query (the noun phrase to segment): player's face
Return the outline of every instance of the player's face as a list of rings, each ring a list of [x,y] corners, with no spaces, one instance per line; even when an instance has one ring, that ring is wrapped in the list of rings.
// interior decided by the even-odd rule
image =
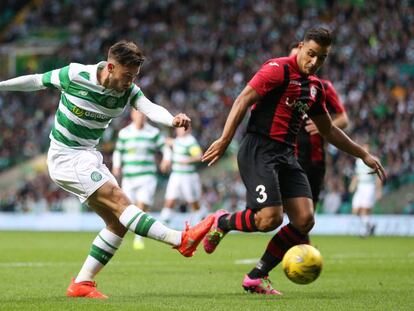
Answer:
[[[322,46],[312,40],[302,42],[298,45],[297,54],[297,60],[300,72],[306,75],[312,75],[321,67],[325,60],[330,50],[330,46]]]
[[[108,88],[113,89],[120,92],[128,90],[131,85],[138,75],[140,70],[140,66],[124,66],[116,62],[108,62],[109,79]]]
[[[185,136],[188,132],[189,134],[190,129],[189,131],[190,127],[188,130],[186,130],[182,127],[178,128],[176,128],[176,136],[179,137]]]
[[[146,116],[141,112],[134,109],[131,109],[131,118],[134,123],[139,127],[143,126],[146,120]]]

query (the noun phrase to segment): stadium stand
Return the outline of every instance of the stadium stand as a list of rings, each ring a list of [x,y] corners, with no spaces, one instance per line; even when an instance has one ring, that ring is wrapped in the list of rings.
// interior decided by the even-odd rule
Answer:
[[[332,29],[336,36],[335,46],[320,75],[333,81],[347,109],[351,123],[348,133],[353,137],[369,141],[375,153],[384,161],[390,180],[385,191],[392,191],[405,184],[414,182],[414,105],[414,7],[411,0],[350,1],[275,1],[257,0],[199,1],[145,0],[139,1],[117,0],[82,0],[64,1],[44,0],[30,10],[23,21],[13,24],[13,18],[8,18],[0,27],[9,29],[0,44],[6,46],[46,44],[51,41],[59,43],[53,55],[41,55],[33,59],[19,59],[16,64],[17,74],[40,72],[71,62],[89,63],[104,58],[103,52],[114,42],[122,38],[133,39],[141,44],[148,58],[141,72],[139,83],[147,97],[175,112],[184,111],[192,117],[195,134],[204,148],[219,135],[234,97],[264,61],[271,57],[286,55],[289,44],[303,35],[304,30],[315,23]],[[48,135],[58,101],[56,93],[41,91],[35,96],[19,93],[0,93],[0,172],[46,151],[48,144]],[[39,175],[35,180],[23,183],[16,190],[0,191],[0,211],[23,211],[36,209],[46,200],[45,209],[59,209],[59,201],[67,196],[51,184],[46,175]],[[243,203],[243,188],[234,172],[230,174],[211,176],[204,180],[205,200],[214,208],[220,201],[232,209]],[[326,180],[327,192],[339,196],[343,202],[350,202],[346,185],[353,171],[353,159],[330,147]],[[126,118],[112,123],[112,128],[103,139],[102,146],[108,163],[117,131],[127,122]],[[11,13],[1,10],[2,14],[18,14],[19,6],[10,6]],[[347,205],[342,205],[336,212],[347,212]],[[0,73],[0,80],[11,77],[4,73]],[[25,202],[35,201],[29,208]],[[234,189],[223,191],[230,184]]]

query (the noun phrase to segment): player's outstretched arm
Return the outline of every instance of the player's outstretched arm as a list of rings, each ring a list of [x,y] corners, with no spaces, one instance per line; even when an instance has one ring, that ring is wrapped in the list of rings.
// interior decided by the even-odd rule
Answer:
[[[337,148],[363,160],[366,165],[372,168],[374,172],[378,175],[380,179],[384,182],[386,178],[386,174],[384,169],[379,160],[363,149],[360,145],[356,143],[351,139],[340,129],[334,125],[333,125],[330,117],[328,114],[324,114],[311,118],[316,125],[321,135],[330,143],[337,147]]]
[[[202,162],[208,162],[209,166],[215,163],[223,154],[227,148],[235,134],[237,128],[243,119],[249,106],[250,106],[256,102],[260,99],[260,95],[251,86],[247,85],[234,102],[225,124],[221,137],[212,143],[203,156]]]
[[[41,74],[34,74],[30,75],[26,75],[0,82],[0,91],[22,91],[27,92],[41,90],[46,88],[43,83],[42,79],[43,75]]]
[[[186,115],[181,113],[174,117],[168,110],[163,107],[152,102],[144,96],[140,96],[134,105],[135,108],[145,114],[150,120],[154,122],[163,124],[170,127],[183,127],[187,129],[191,123],[191,119]]]

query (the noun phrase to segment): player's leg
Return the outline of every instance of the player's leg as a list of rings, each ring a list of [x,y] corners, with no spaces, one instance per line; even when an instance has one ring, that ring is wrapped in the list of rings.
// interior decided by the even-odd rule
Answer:
[[[357,214],[360,220],[361,225],[360,234],[361,237],[367,237],[374,234],[375,228],[375,224],[372,223],[370,217],[372,207],[364,206],[362,206],[357,209]]]
[[[136,250],[141,250],[145,248],[144,238],[141,235],[135,234],[133,244],[133,248]],[[149,210],[149,206],[140,201],[137,201],[135,205],[140,209],[145,212],[148,212]]]
[[[250,271],[248,275],[250,279],[266,278],[270,271],[281,262],[285,253],[293,246],[299,244],[309,244],[309,239],[308,234],[314,224],[314,211],[312,197],[309,182],[301,167],[293,161],[292,164],[284,165],[276,172],[279,179],[282,194],[285,198],[283,200],[283,208],[289,217],[290,223],[282,227],[269,242],[264,253],[255,268]]]
[[[155,219],[132,204],[119,187],[108,181],[90,196],[89,201],[99,205],[104,209],[114,214],[119,220],[119,222],[129,230],[137,234],[172,245],[176,249],[185,256],[192,256],[197,245],[209,230],[213,221],[213,217],[209,217],[193,228],[188,228],[183,232],[171,229]]]
[[[180,175],[178,174],[171,173],[168,182],[165,195],[165,200],[163,209],[161,211],[160,215],[160,219],[163,223],[167,223],[168,224],[170,222],[174,215],[174,207],[177,199],[181,198],[180,191],[180,185],[181,181],[180,179]]]
[[[154,201],[154,197],[156,189],[157,183],[156,176],[149,175],[147,176],[143,176],[136,179],[135,183],[134,196],[136,204],[135,205],[144,212],[148,212]],[[144,238],[139,235],[134,235],[133,248],[136,250],[141,250],[145,248]]]
[[[215,221],[210,231],[204,241],[204,248],[207,253],[212,253],[226,233],[232,230],[247,232],[267,232],[275,229],[281,224],[283,219],[281,195],[279,189],[279,183],[277,174],[274,169],[275,165],[273,161],[274,157],[268,155],[273,152],[273,144],[269,144],[257,136],[248,134],[243,140],[238,155],[238,165],[240,169],[240,174],[243,182],[246,187],[246,200],[247,206],[245,210],[236,212],[232,214],[222,210],[215,212]]]
[[[320,193],[323,188],[324,179],[326,171],[325,164],[323,163],[304,165],[301,162],[301,165],[304,170],[309,182],[311,189],[314,206],[315,212],[319,201],[319,199]]]
[[[199,222],[203,217],[202,211],[200,210],[200,206],[199,202],[201,198],[201,181],[199,176],[196,172],[191,174],[184,174],[182,181],[181,188],[181,192],[184,200],[190,207],[190,217],[189,221],[191,224]]]
[[[371,225],[369,219],[369,215],[367,211],[368,210],[367,206],[370,202],[369,195],[370,197],[370,189],[367,187],[363,187],[359,186],[357,190],[354,194],[352,201],[352,213],[358,217],[359,235],[361,237],[367,237],[370,233],[371,229]]]

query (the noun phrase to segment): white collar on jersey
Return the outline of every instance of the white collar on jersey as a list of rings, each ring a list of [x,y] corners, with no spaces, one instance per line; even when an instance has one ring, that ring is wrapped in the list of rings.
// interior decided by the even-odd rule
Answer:
[[[98,69],[101,69],[105,67],[107,63],[106,61],[102,61],[92,67],[92,69],[90,73],[90,79],[91,83],[98,85],[102,87],[104,87],[99,83],[98,78]]]

